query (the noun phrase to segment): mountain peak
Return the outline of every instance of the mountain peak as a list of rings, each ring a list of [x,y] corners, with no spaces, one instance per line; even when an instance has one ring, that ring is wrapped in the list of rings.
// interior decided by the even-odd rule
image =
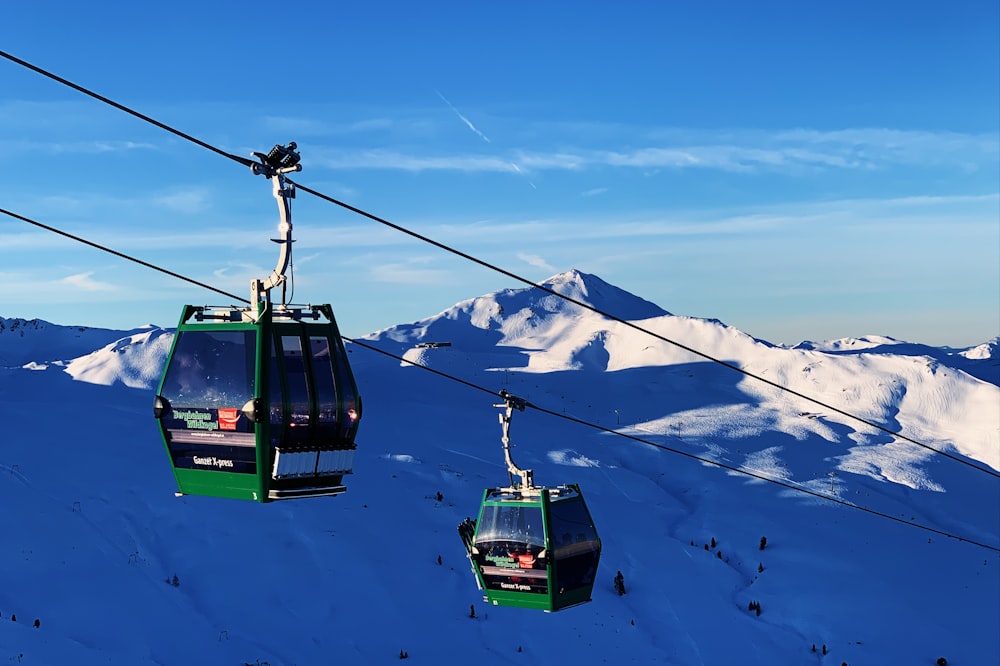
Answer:
[[[583,272],[574,268],[553,276],[542,282],[540,286],[579,302],[587,304],[597,309],[625,320],[637,320],[669,315],[670,313],[655,304],[608,283],[595,275]]]
[[[508,288],[463,301],[436,315],[408,324],[401,324],[370,334],[369,339],[386,338],[402,342],[451,339],[461,335],[467,323],[476,329],[493,331],[500,335],[519,335],[530,329],[535,330],[553,315],[562,314],[574,316],[583,311],[583,307],[560,297],[564,296],[576,302],[628,321],[648,319],[671,314],[663,308],[608,283],[594,275],[573,269],[551,277],[540,283],[541,290],[534,287]],[[497,340],[491,339],[488,344],[493,345]]]

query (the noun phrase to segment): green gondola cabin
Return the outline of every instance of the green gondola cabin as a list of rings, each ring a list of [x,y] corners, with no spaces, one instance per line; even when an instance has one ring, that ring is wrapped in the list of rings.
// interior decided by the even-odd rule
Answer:
[[[527,402],[501,391],[507,411],[502,416],[504,450],[512,485],[507,487],[488,489],[484,492],[477,520],[466,519],[458,528],[472,566],[478,587],[483,591],[485,601],[493,605],[556,611],[590,601],[601,552],[601,542],[579,486],[574,484],[546,487],[534,486],[532,471],[519,469],[510,458],[509,425],[513,408],[523,409]],[[512,481],[515,475],[522,479],[517,485]]]
[[[254,321],[231,321],[227,318],[243,313],[185,306],[154,406],[180,493],[262,501],[344,493],[343,475],[351,473],[361,406],[356,384],[347,361],[347,354],[329,306],[315,306],[308,313],[267,309]],[[305,313],[316,320],[302,319]]]
[[[284,174],[301,169],[295,143],[275,146],[268,154],[253,153],[261,161],[250,163],[253,173],[271,178],[279,209],[280,253],[277,266],[268,279],[251,281],[251,298],[247,307],[184,306],[153,407],[178,486],[178,493],[251,500],[260,502],[345,493],[343,476],[352,472],[356,435],[361,415],[361,401],[341,335],[330,305],[290,305],[285,302],[286,272],[291,263],[292,232],[290,203],[295,190]],[[281,285],[282,303],[272,303],[270,293]]]

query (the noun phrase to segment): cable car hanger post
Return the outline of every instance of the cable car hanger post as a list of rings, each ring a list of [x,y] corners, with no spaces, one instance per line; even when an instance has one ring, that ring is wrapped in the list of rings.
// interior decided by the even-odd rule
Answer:
[[[533,471],[529,469],[521,469],[514,462],[511,455],[509,431],[514,409],[524,411],[527,404],[525,399],[514,396],[505,390],[501,390],[500,395],[504,400],[504,404],[496,404],[493,406],[506,410],[499,415],[499,419],[502,426],[502,441],[505,459],[511,485],[509,491],[519,491],[524,494],[539,494],[533,483]],[[520,477],[521,482],[515,485],[514,476]]]
[[[285,273],[291,263],[292,245],[291,199],[295,198],[295,185],[285,178],[286,174],[301,171],[300,156],[295,142],[291,142],[284,146],[277,144],[266,154],[257,151],[251,154],[260,161],[251,163],[250,167],[254,175],[263,175],[272,181],[273,195],[277,201],[280,216],[278,228],[280,237],[272,240],[280,245],[279,256],[276,267],[265,280],[253,279],[250,284],[252,316],[256,317],[260,315],[262,306],[266,307],[271,302],[270,291],[280,285],[282,289],[281,306],[287,305],[286,294],[287,279]]]

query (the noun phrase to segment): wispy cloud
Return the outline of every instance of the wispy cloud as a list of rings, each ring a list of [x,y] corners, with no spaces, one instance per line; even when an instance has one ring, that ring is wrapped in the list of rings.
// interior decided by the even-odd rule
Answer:
[[[93,271],[66,276],[57,282],[86,292],[110,291],[117,289],[114,284],[97,281],[92,278]]]
[[[190,188],[188,189],[182,189],[156,196],[152,199],[156,205],[179,212],[191,214],[203,211],[206,207],[206,202],[209,197],[208,191],[203,188]]]
[[[330,169],[397,169],[410,171],[443,170],[523,173],[527,171],[577,171],[590,168],[637,169],[647,172],[662,169],[711,169],[737,173],[839,170],[867,171],[900,167],[923,168],[957,167],[966,170],[994,168],[1000,152],[1000,135],[857,128],[835,131],[795,129],[766,132],[759,130],[731,130],[711,135],[703,130],[646,132],[645,144],[626,150],[586,146],[545,151],[522,147],[494,156],[462,154],[426,155],[377,149],[328,152],[321,164]],[[604,137],[600,140],[636,144],[637,136]],[[459,114],[472,130],[481,134],[470,122]]]
[[[286,116],[265,116],[264,125],[268,130],[284,132],[296,136],[342,135],[391,129],[395,123],[387,117],[378,117],[345,122],[331,122],[314,118]]]
[[[92,155],[112,153],[122,153],[140,150],[154,151],[160,148],[154,143],[125,140],[67,140],[37,141],[5,140],[0,142],[0,149],[5,155],[26,154],[33,154],[66,155],[73,154]]]
[[[411,285],[447,285],[452,278],[448,271],[419,266],[422,261],[417,260],[403,263],[388,263],[372,266],[369,272],[370,278],[376,282]]]
[[[517,258],[531,266],[545,270],[553,273],[557,272],[557,269],[549,264],[541,257],[537,255],[521,252],[517,252]]]
[[[311,157],[310,164],[331,169],[392,169],[417,172],[441,170],[475,172],[498,172],[517,173],[519,169],[513,162],[502,157],[471,155],[429,156],[414,155],[379,149],[360,151],[319,151]]]

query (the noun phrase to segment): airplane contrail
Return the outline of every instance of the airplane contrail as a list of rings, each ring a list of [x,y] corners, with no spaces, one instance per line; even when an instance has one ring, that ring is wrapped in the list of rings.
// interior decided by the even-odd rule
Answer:
[[[466,117],[439,91],[435,89],[435,92],[439,97],[456,115],[467,127],[487,143],[491,143],[490,139],[482,132]],[[526,178],[529,184],[532,188],[537,190],[536,185],[528,178],[526,173],[521,169],[519,165],[512,161],[508,163],[516,173]]]
[[[435,90],[436,93],[440,98],[457,116],[467,127],[486,142],[491,143],[489,138],[482,132],[466,117],[453,105],[451,103],[440,91]]]

